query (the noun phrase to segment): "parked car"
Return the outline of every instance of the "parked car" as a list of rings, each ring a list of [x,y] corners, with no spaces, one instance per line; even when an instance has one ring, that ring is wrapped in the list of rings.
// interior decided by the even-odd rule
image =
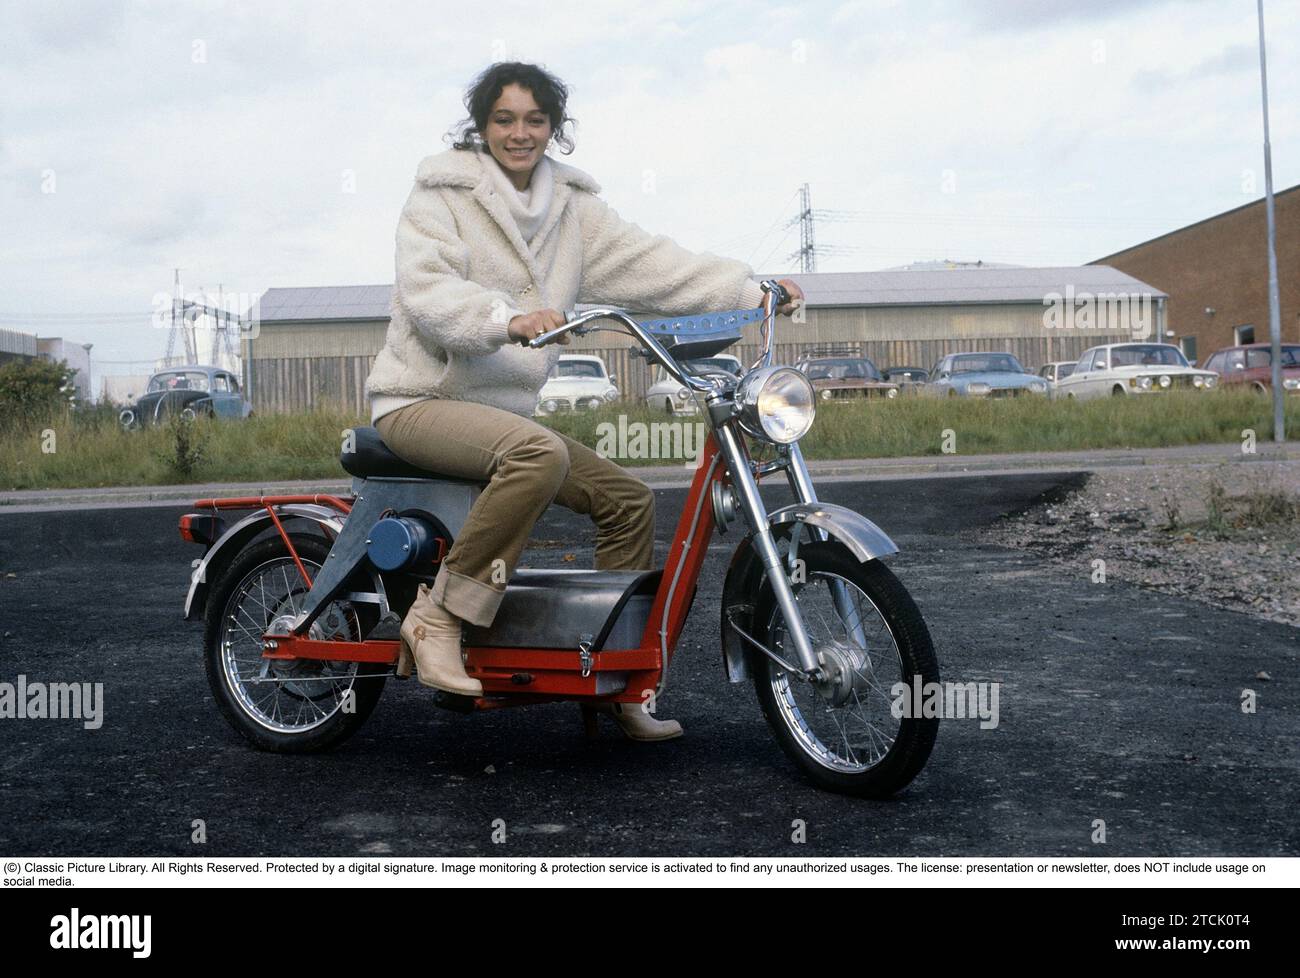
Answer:
[[[928,371],[919,367],[907,366],[902,366],[882,369],[882,375],[885,380],[899,385],[900,393],[906,394],[919,392],[922,387],[927,383],[929,376]]]
[[[697,414],[701,407],[689,390],[683,387],[661,367],[657,370],[655,381],[646,392],[645,401],[649,408],[677,415]],[[712,372],[724,372],[739,378],[743,367],[737,357],[731,355],[722,354],[682,362],[692,372],[700,375]]]
[[[1053,385],[1071,374],[1078,361],[1058,361],[1044,364],[1037,374]]]
[[[558,359],[555,368],[540,390],[534,416],[539,416],[593,409],[618,399],[620,395],[615,383],[616,378],[609,374],[603,360],[596,355],[573,354],[561,354]]]
[[[1271,388],[1271,345],[1266,343],[1257,343],[1221,349],[1209,357],[1205,364],[1204,369],[1216,372],[1225,386],[1236,386],[1247,385],[1261,393],[1267,393]],[[1300,345],[1283,344],[1281,348],[1281,361],[1284,390],[1291,394],[1300,394]]]
[[[1044,364],[1038,371],[1038,375],[1049,382],[1049,396],[1055,397],[1057,393],[1057,385],[1059,381],[1067,377],[1074,371],[1077,361],[1057,361]]]
[[[119,412],[119,421],[125,429],[132,430],[156,423],[173,414],[189,418],[204,416],[227,419],[243,419],[253,414],[252,405],[242,397],[238,377],[221,367],[198,365],[188,365],[155,372],[148,381],[145,392],[134,403]]]
[[[854,355],[850,356],[815,356],[802,359],[796,363],[796,368],[802,371],[811,382],[817,397],[824,400],[871,397],[898,397],[900,384],[886,381],[874,362],[866,357]]]
[[[1056,396],[1077,399],[1134,394],[1148,394],[1177,389],[1210,390],[1218,386],[1218,376],[1211,371],[1192,368],[1178,347],[1161,343],[1123,343],[1099,346],[1087,350],[1077,362],[1074,371],[1057,383]]]
[[[930,372],[930,380],[925,392],[935,396],[960,397],[1006,397],[1026,394],[1047,395],[1049,391],[1048,381],[1027,372],[1013,354],[999,352],[973,352],[946,355],[938,360]]]

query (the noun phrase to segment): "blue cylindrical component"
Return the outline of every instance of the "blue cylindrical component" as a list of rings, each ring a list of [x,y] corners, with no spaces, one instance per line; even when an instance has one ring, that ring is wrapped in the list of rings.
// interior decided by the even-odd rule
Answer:
[[[433,528],[426,522],[417,517],[407,516],[395,516],[382,519],[371,528],[367,545],[368,556],[373,565],[383,571],[398,571],[433,562],[438,557],[438,548]]]

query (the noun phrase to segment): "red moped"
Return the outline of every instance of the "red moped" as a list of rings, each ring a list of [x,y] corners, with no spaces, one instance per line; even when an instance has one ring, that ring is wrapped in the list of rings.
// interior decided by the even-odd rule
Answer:
[[[620,329],[699,400],[708,433],[663,567],[650,571],[516,569],[491,627],[464,626],[465,669],[484,687],[478,698],[431,692],[438,705],[466,712],[568,700],[587,706],[614,701],[653,711],[688,614],[710,540],[734,525],[743,530],[728,567],[720,598],[722,664],[728,682],[753,682],[763,713],[782,748],[815,784],[862,797],[886,797],[908,784],[923,767],[934,744],[938,722],[897,708],[914,684],[940,681],[931,639],[915,602],[881,559],[899,549],[879,527],[851,509],[818,501],[798,443],[813,424],[816,403],[811,383],[795,368],[771,365],[777,307],[789,299],[780,284],[766,280],[764,303],[755,309],[640,322],[618,309],[598,308],[574,317],[528,344],[538,348],[569,332]],[[399,625],[421,582],[430,583],[482,486],[413,467],[386,449],[373,427],[347,432],[340,464],[353,478],[350,495],[292,495],[200,500],[180,521],[181,536],[207,548],[192,574],[184,617],[203,620],[206,671],[217,705],[234,728],[259,748],[284,752],[320,751],[338,744],[357,730],[374,708],[399,656]],[[698,371],[691,364],[736,343],[747,323],[760,323],[762,355],[740,375]],[[760,496],[759,480],[783,471],[798,501],[769,511]],[[250,510],[231,524],[224,516]]]

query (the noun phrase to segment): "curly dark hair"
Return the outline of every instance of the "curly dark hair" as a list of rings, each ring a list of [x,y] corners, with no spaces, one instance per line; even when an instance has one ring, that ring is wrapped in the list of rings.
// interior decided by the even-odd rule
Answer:
[[[505,86],[514,83],[530,92],[543,112],[548,116],[552,127],[551,141],[557,144],[565,154],[573,153],[574,141],[564,128],[575,120],[566,114],[568,88],[561,80],[538,65],[520,62],[497,62],[483,71],[467,89],[464,102],[469,116],[456,124],[447,135],[455,139],[451,147],[455,149],[469,149],[482,140],[490,112]]]

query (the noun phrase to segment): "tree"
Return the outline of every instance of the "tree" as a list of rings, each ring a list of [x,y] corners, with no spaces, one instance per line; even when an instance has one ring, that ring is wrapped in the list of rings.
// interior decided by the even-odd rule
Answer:
[[[38,358],[30,359],[23,358],[12,361],[0,367],[0,419],[20,422],[46,416],[66,406],[76,407],[76,391],[74,380],[77,370],[69,367],[64,359],[56,362]]]

